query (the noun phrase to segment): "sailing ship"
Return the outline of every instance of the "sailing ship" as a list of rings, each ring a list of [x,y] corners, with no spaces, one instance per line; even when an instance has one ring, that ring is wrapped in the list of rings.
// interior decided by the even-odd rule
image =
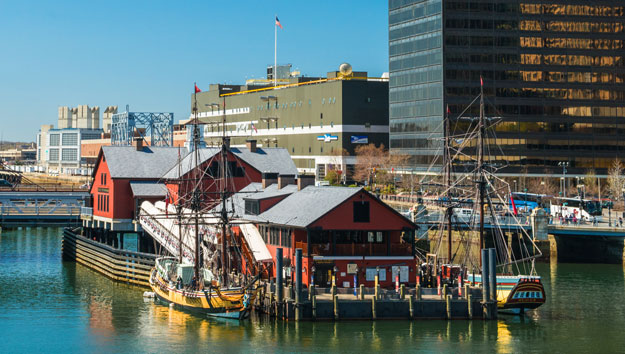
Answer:
[[[232,172],[228,165],[229,139],[226,135],[225,98],[223,106],[221,147],[212,158],[219,169],[199,168],[202,163],[200,149],[203,142],[200,131],[200,123],[197,117],[197,99],[194,105],[194,117],[188,124],[192,129],[192,148],[185,160],[192,165],[188,174],[182,175],[180,157],[178,164],[178,178],[175,190],[178,195],[168,196],[165,202],[157,202],[154,206],[142,204],[142,210],[152,210],[151,217],[160,218],[159,225],[170,225],[168,232],[174,238],[165,240],[177,248],[177,257],[167,256],[158,257],[150,277],[150,285],[157,299],[182,309],[217,317],[241,320],[247,318],[258,291],[257,283],[262,271],[253,265],[254,260],[245,258],[245,250],[241,250],[243,240],[236,237],[232,228],[237,226],[237,220],[233,214],[234,208],[228,207],[227,202],[236,191],[232,179]],[[240,264],[243,260],[249,269],[255,270],[257,274],[234,274],[232,264]],[[174,204],[168,204],[173,200]]]
[[[510,185],[495,174],[500,167],[493,164],[486,154],[490,147],[484,143],[492,136],[486,136],[494,131],[501,118],[485,119],[483,80],[479,95],[472,103],[480,99],[479,117],[473,118],[463,118],[469,107],[459,114],[455,124],[463,124],[462,133],[456,136],[452,132],[449,108],[444,120],[443,169],[442,192],[437,201],[441,211],[437,222],[433,223],[431,231],[438,234],[435,252],[427,255],[421,271],[423,278],[435,287],[445,283],[451,286],[462,286],[463,282],[475,286],[482,286],[482,277],[479,273],[482,258],[474,256],[489,243],[496,250],[497,258],[496,286],[497,290],[497,306],[499,311],[520,314],[529,309],[534,309],[545,303],[546,298],[541,278],[535,271],[535,259],[542,255],[517,212],[512,199],[507,197],[511,192]],[[507,239],[506,232],[518,233],[517,251],[513,252],[513,238]],[[444,238],[447,242],[446,258],[440,256]],[[458,236],[456,252],[452,251],[454,235]],[[464,172],[451,174],[455,165],[457,169],[465,168]],[[460,247],[464,248],[464,255],[459,254]],[[485,225],[491,230],[487,236]],[[475,147],[475,153],[466,152]],[[463,159],[463,165],[455,164]],[[503,156],[500,150],[496,155]]]

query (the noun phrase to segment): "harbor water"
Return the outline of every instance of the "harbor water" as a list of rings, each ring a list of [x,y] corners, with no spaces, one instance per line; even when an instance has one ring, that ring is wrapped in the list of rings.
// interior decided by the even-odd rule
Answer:
[[[273,352],[321,352],[364,353],[369,351],[438,353],[443,352],[484,352],[517,353],[625,352],[625,273],[622,265],[578,264],[537,264],[547,295],[547,304],[523,317],[503,316],[497,321],[469,321],[459,320],[318,322],[288,323],[257,317],[243,323],[205,319],[169,308],[142,297],[143,289],[113,282],[101,275],[73,262],[63,262],[61,258],[62,228],[20,228],[3,230],[0,238],[0,352],[55,352],[64,353],[87,352]]]

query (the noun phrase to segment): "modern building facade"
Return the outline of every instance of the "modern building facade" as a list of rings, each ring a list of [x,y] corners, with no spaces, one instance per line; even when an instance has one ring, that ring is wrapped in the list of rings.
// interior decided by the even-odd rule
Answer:
[[[625,142],[620,138],[625,132],[625,49],[623,33],[625,25],[625,7],[622,1],[537,0],[485,1],[465,0],[389,0],[390,106],[390,145],[392,153],[409,154],[415,166],[427,166],[442,153],[443,117],[448,105],[452,124],[480,92],[480,77],[483,77],[487,116],[501,116],[502,122],[495,127],[497,139],[487,142],[502,152],[492,157],[490,161],[507,167],[508,172],[524,170],[539,173],[562,171],[562,164],[567,165],[570,173],[582,173],[588,169],[594,169],[602,175],[617,156],[624,156]],[[480,106],[472,105],[463,116],[478,116]]]
[[[87,167],[85,161],[81,157],[81,142],[87,140],[100,138],[102,134],[101,130],[71,128],[61,129],[50,129],[50,126],[43,126],[37,137],[37,161],[40,166],[44,167],[47,172],[54,172],[64,174],[79,174],[83,175],[88,172],[80,170]]]
[[[337,169],[349,174],[355,162],[354,149],[361,144],[371,143],[388,145],[388,82],[384,79],[367,78],[367,73],[355,72],[345,75],[338,72],[330,72],[325,78],[291,77],[289,83],[275,87],[258,85],[210,85],[209,90],[191,96],[191,108],[197,97],[198,117],[204,125],[204,137],[208,146],[220,143],[224,101],[226,108],[226,134],[231,137],[233,146],[244,146],[246,140],[255,139],[259,147],[283,147],[289,151],[299,171],[315,173],[318,179],[323,179],[327,169]]]

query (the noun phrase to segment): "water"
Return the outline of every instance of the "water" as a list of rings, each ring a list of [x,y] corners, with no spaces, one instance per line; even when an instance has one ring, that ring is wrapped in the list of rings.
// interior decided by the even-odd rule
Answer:
[[[534,352],[568,353],[573,352],[625,352],[625,305],[623,301],[625,290],[625,274],[621,265],[541,264],[538,269],[544,280],[548,303],[524,318],[506,317],[497,321],[414,321],[287,323],[257,318],[245,323],[203,319],[142,299],[143,289],[115,283],[83,266],[61,260],[61,228],[33,228],[17,230],[4,230],[0,238],[0,353],[25,352],[200,352],[321,352],[364,353],[372,350],[389,352],[499,352],[503,353]]]

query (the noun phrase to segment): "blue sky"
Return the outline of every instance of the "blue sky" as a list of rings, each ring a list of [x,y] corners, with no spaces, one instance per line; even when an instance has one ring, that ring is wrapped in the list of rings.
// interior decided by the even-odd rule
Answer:
[[[278,63],[291,63],[305,75],[316,76],[338,68],[339,63],[348,62],[358,71],[368,71],[371,76],[378,76],[388,70],[387,0],[350,1],[280,1],[276,0],[222,1],[152,1],[118,0],[58,1],[0,0],[0,134],[4,140],[33,141],[41,124],[57,124],[57,106],[87,104],[91,106],[130,105],[132,111],[159,111],[174,112],[176,121],[190,115],[189,102],[195,80],[200,88],[207,88],[210,83],[242,83],[248,78],[265,76],[266,66],[273,63],[274,43],[274,15],[277,14],[284,28],[278,32]]]

